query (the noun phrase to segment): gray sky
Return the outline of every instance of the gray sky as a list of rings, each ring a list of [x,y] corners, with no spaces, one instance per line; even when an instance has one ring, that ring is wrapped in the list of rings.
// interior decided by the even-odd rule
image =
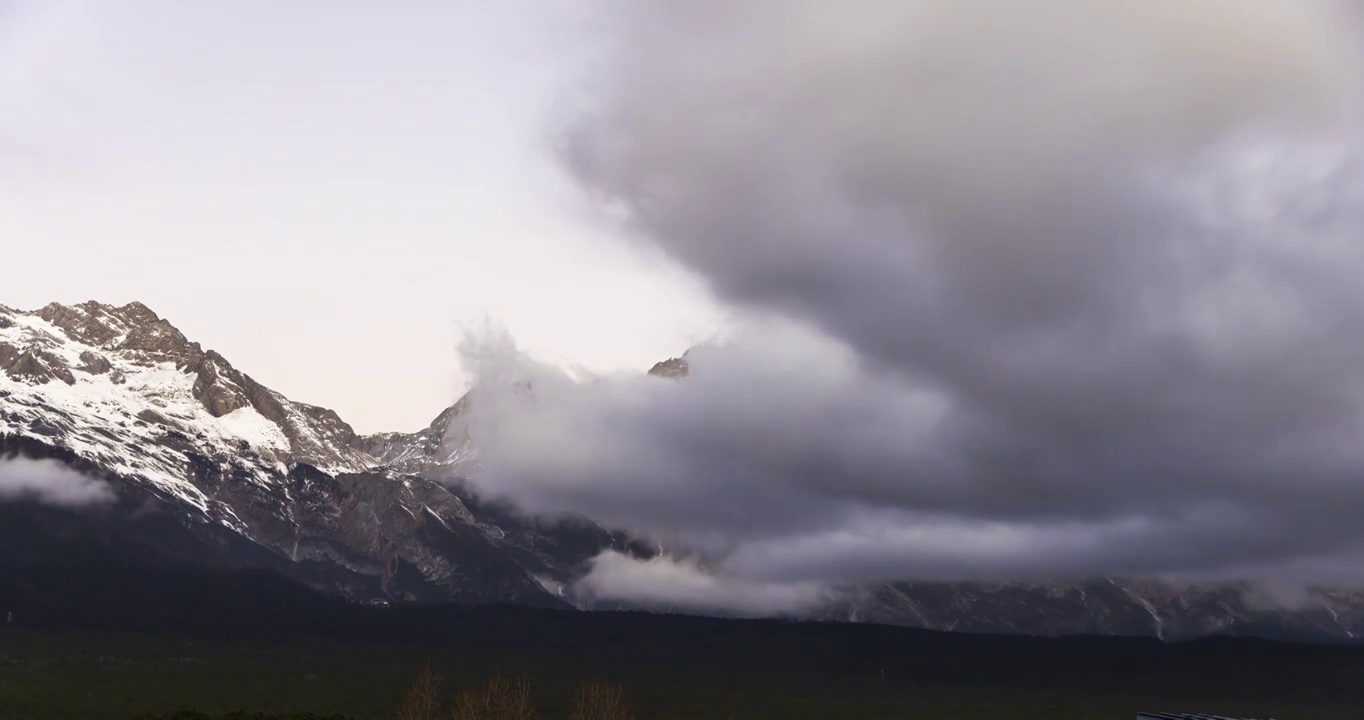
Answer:
[[[416,429],[450,403],[464,383],[453,352],[457,323],[491,316],[505,323],[525,347],[546,358],[599,370],[647,366],[709,336],[720,317],[696,282],[656,252],[621,241],[591,214],[548,150],[593,50],[594,3],[575,0],[499,0],[495,2],[401,2],[273,0],[11,0],[0,4],[0,224],[7,271],[0,303],[29,310],[51,302],[140,300],[259,380],[296,399],[334,408],[361,431]]]
[[[484,369],[535,375],[533,398],[494,381],[475,400],[483,488],[539,513],[574,512],[659,540],[672,554],[647,561],[605,554],[583,585],[600,596],[750,612],[802,609],[843,584],[899,579],[1020,580],[1147,576],[1358,586],[1364,576],[1364,450],[1364,140],[1355,0],[856,0],[654,0],[621,10],[615,68],[604,99],[573,128],[564,159],[633,229],[705,278],[727,305],[742,309],[728,343],[693,352],[690,377],[676,383],[619,375],[576,384],[493,339],[467,348]]]
[[[34,2],[8,7],[0,37],[0,129],[5,155],[0,227],[15,265],[0,302],[140,298],[274,388],[336,409],[362,429],[417,427],[455,395],[454,322],[492,314],[512,331],[465,338],[462,365],[486,381],[469,418],[479,451],[476,484],[537,514],[577,513],[661,542],[670,553],[651,562],[604,554],[583,586],[603,596],[752,612],[806,608],[843,584],[895,579],[1026,579],[1129,575],[1358,585],[1364,574],[1364,449],[1364,137],[1358,0],[616,0],[473,3]],[[674,383],[622,372],[566,376],[553,363],[576,362],[597,370],[644,366],[711,336],[723,323],[728,339],[693,352],[691,377]],[[532,377],[533,403],[506,379]]]

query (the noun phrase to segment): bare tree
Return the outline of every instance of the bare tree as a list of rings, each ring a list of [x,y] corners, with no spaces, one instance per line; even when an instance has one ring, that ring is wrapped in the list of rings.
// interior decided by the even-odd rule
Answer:
[[[604,682],[600,680],[591,680],[581,684],[575,695],[569,720],[634,720],[635,716],[625,698],[624,691],[621,686]]]
[[[441,679],[428,665],[419,673],[411,687],[405,695],[396,720],[437,720],[441,703],[440,693]]]
[[[531,701],[529,681],[523,677],[505,677],[500,675],[491,677],[484,685],[461,692],[451,707],[450,720],[536,720],[539,716]]]

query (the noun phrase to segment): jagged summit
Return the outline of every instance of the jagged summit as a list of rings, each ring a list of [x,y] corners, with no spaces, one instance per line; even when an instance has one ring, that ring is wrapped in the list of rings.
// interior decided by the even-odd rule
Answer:
[[[630,539],[589,522],[529,519],[473,495],[467,481],[484,482],[470,422],[478,410],[477,393],[467,394],[418,432],[359,436],[331,410],[289,400],[238,370],[220,353],[202,348],[145,305],[51,304],[30,313],[0,306],[0,461],[15,453],[50,458],[105,477],[119,489],[121,540],[238,566],[269,567],[321,589],[356,599],[592,604],[592,597],[574,597],[573,584],[602,550],[637,547]],[[1266,609],[1248,602],[1237,587],[1200,588],[1102,579],[1041,585],[897,582],[852,589],[820,611],[823,617],[979,632],[1145,634],[1171,639],[1240,632],[1319,638],[1354,637],[1364,631],[1364,595],[1325,592],[1294,611]],[[690,374],[689,352],[654,365],[649,375],[682,382]],[[0,524],[29,517],[22,506],[0,503]]]
[[[91,301],[74,305],[49,304],[33,314],[62,329],[71,338],[90,345],[110,350],[140,350],[146,352],[171,353],[190,346],[194,351],[201,351],[197,343],[191,343],[172,325],[140,302],[132,302],[120,307]]]
[[[656,363],[647,373],[652,376],[676,379],[687,377],[690,372],[690,366],[685,357],[675,357]]]
[[[690,359],[695,351],[708,346],[704,343],[700,345],[693,345],[683,352],[680,356],[674,357],[658,362],[649,369],[648,374],[652,376],[673,379],[681,379],[689,376],[691,371]]]
[[[439,468],[450,474],[467,474],[474,461],[473,447],[467,424],[468,414],[472,401],[472,395],[468,394],[442,412],[425,429],[411,433],[389,432],[361,436],[355,445],[381,465],[405,473],[426,473]]]
[[[272,568],[325,590],[351,597],[433,601],[506,602],[559,605],[541,583],[540,575],[564,577],[564,567],[499,541],[508,534],[500,527],[476,520],[461,498],[432,480],[398,474],[361,448],[354,430],[331,410],[292,401],[236,369],[221,353],[203,348],[145,305],[86,302],[75,305],[51,304],[32,312],[0,308],[0,462],[14,454],[55,459],[108,480],[116,488],[120,510],[92,516],[89,522],[102,523],[115,516],[124,540],[161,552],[187,553],[199,560]]]
[[[188,339],[180,330],[139,301],[117,306],[92,301],[74,305],[50,304],[34,312],[7,311],[0,334],[0,390],[20,405],[70,407],[61,417],[72,426],[126,425],[145,434],[179,433],[202,442],[204,451],[250,450],[264,462],[288,465],[304,463],[334,470],[363,471],[373,460],[354,447],[355,431],[330,410],[291,401],[237,370],[224,356]],[[52,421],[29,413],[8,412],[0,429],[18,435],[42,435],[42,425]],[[97,446],[100,433],[89,433]]]

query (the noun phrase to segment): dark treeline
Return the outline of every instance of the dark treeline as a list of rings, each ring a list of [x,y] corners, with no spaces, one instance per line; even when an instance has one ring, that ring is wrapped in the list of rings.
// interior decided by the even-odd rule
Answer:
[[[0,613],[13,612],[17,627],[45,630],[87,629],[262,638],[318,637],[365,643],[405,643],[417,646],[479,648],[646,666],[659,673],[684,673],[698,667],[720,672],[876,678],[965,687],[1043,687],[1078,684],[1095,689],[1167,684],[1174,689],[1197,685],[1199,691],[1364,703],[1364,647],[1298,645],[1261,640],[1222,638],[1170,645],[1151,639],[1098,637],[1048,638],[966,635],[871,625],[716,619],[628,612],[595,613],[498,606],[422,606],[366,607],[326,596],[267,571],[144,559],[136,546],[93,542],[78,531],[66,536],[48,534],[43,552],[8,552],[0,560]],[[8,505],[0,508],[0,542],[20,543],[23,524],[45,521],[43,508]]]

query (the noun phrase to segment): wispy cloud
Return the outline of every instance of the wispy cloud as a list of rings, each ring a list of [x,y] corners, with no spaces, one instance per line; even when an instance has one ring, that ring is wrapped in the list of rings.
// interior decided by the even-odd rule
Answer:
[[[115,497],[113,489],[104,481],[84,475],[55,460],[18,457],[0,458],[0,501],[30,500],[49,505],[72,508],[104,504],[114,501]]]
[[[662,555],[649,559],[640,559],[609,551],[592,560],[589,572],[575,585],[576,593],[593,600],[626,602],[637,607],[697,613],[745,616],[800,615],[817,609],[835,595],[820,583],[804,582],[786,583],[756,581],[703,568],[696,559],[678,558]]]

